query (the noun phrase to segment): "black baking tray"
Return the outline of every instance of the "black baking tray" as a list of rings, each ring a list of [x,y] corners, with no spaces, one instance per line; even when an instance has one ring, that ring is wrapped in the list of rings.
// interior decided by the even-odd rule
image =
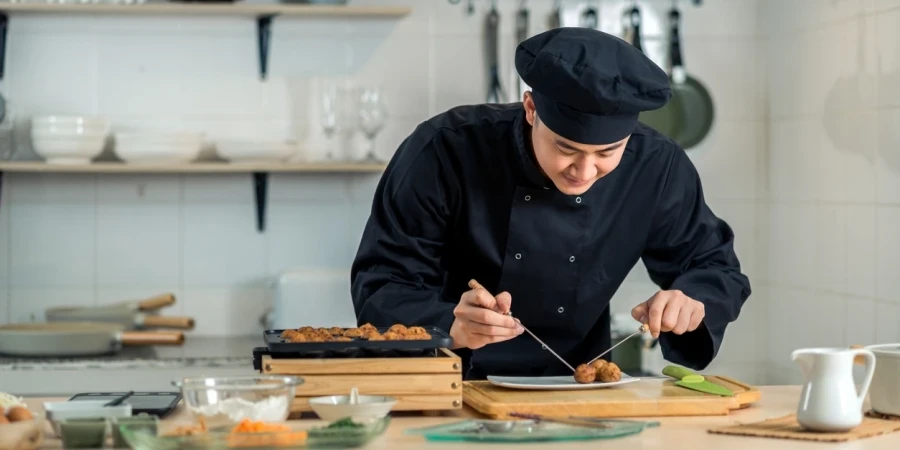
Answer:
[[[424,340],[396,340],[370,341],[364,338],[355,338],[348,342],[302,342],[294,343],[286,341],[281,335],[284,330],[265,330],[264,335],[264,340],[270,353],[290,354],[294,357],[320,358],[339,357],[378,357],[401,356],[432,356],[438,348],[450,348],[453,340],[447,333],[437,327],[424,327],[432,339]],[[378,332],[383,334],[388,328],[377,328]]]

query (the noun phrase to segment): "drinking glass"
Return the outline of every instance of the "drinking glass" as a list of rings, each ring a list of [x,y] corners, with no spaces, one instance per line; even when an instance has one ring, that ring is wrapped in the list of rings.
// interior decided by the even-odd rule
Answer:
[[[375,139],[384,127],[388,116],[388,113],[383,101],[382,90],[378,87],[362,87],[359,99],[359,127],[363,134],[367,140],[367,147],[363,162],[372,163],[378,163],[382,162],[377,156],[375,152]]]

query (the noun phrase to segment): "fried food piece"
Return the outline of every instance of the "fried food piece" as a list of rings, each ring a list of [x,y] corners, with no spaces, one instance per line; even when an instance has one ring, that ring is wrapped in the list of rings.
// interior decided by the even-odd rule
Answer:
[[[371,341],[383,341],[387,339],[382,335],[380,334],[376,333],[370,334],[366,336],[367,339]]]
[[[359,338],[364,336],[364,331],[359,328],[351,328],[344,331],[343,335],[344,337]]]
[[[385,340],[403,340],[405,336],[406,335],[399,333],[401,332],[391,331],[389,330],[382,335]]]
[[[597,381],[606,382],[615,382],[620,380],[622,375],[620,368],[614,363],[610,362],[596,369],[595,376]]]
[[[349,337],[343,336],[336,336],[332,338],[332,341],[337,342],[349,342],[353,341],[353,339]]]
[[[426,333],[425,334],[421,334],[403,333],[405,334],[400,334],[407,340],[429,340],[431,339],[431,335]]]
[[[576,369],[574,376],[575,380],[579,383],[586,384],[594,383],[596,374],[596,369],[586,364],[580,364]]]
[[[309,342],[308,334],[300,332],[296,330],[285,330],[281,335],[281,337],[289,342]]]
[[[360,330],[367,331],[377,331],[377,328],[370,323],[366,323],[365,325],[359,327]]]
[[[596,369],[598,369],[602,367],[607,364],[608,364],[608,361],[602,359],[598,359],[590,364],[590,366]]]
[[[305,333],[316,331],[313,328],[309,326],[303,326],[296,330],[303,333]]]
[[[422,327],[416,326],[412,326],[414,327],[409,327],[405,332],[409,335],[426,335],[428,334],[426,330]]]
[[[340,327],[332,327],[328,329],[328,330],[331,334],[336,336],[341,335],[343,335],[344,331],[344,329]]]
[[[391,332],[401,333],[405,333],[407,331],[407,327],[405,325],[399,324],[395,324],[390,327],[388,331]]]

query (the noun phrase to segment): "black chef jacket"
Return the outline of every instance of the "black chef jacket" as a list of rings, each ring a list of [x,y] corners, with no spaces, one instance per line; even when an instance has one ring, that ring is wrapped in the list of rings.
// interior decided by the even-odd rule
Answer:
[[[680,335],[661,333],[660,344],[666,360],[697,370],[705,368],[717,354],[727,325],[736,319],[751,290],[734,251],[734,233],[727,223],[716,217],[704,201],[700,179],[686,153],[666,137],[640,123],[634,131],[617,168],[594,183],[582,196],[563,195],[542,173],[524,136],[528,128],[522,103],[503,105],[490,104],[456,107],[419,125],[394,154],[376,189],[372,209],[351,269],[352,297],[359,324],[436,326],[448,332],[454,320],[453,311],[471,278],[477,280],[494,295],[507,290],[511,295],[511,313],[573,366],[586,362],[610,347],[609,301],[638,259],[642,259],[652,280],[662,289],[679,290],[705,305],[705,318],[699,329]],[[526,332],[514,339],[473,350],[456,350],[467,363],[466,379],[481,379],[488,375],[550,376],[572,373]]]

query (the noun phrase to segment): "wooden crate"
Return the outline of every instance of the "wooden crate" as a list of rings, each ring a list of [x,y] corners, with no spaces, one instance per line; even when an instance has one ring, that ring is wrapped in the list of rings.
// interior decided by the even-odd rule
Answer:
[[[383,395],[395,397],[398,401],[394,411],[434,411],[460,409],[462,405],[462,363],[459,357],[447,349],[438,349],[438,356],[399,358],[361,358],[277,359],[265,354],[261,359],[261,373],[269,375],[290,375],[301,376],[304,381],[296,390],[295,400],[292,406],[292,413],[310,412],[308,398],[333,395],[349,395],[351,388],[356,387],[361,395]]]

